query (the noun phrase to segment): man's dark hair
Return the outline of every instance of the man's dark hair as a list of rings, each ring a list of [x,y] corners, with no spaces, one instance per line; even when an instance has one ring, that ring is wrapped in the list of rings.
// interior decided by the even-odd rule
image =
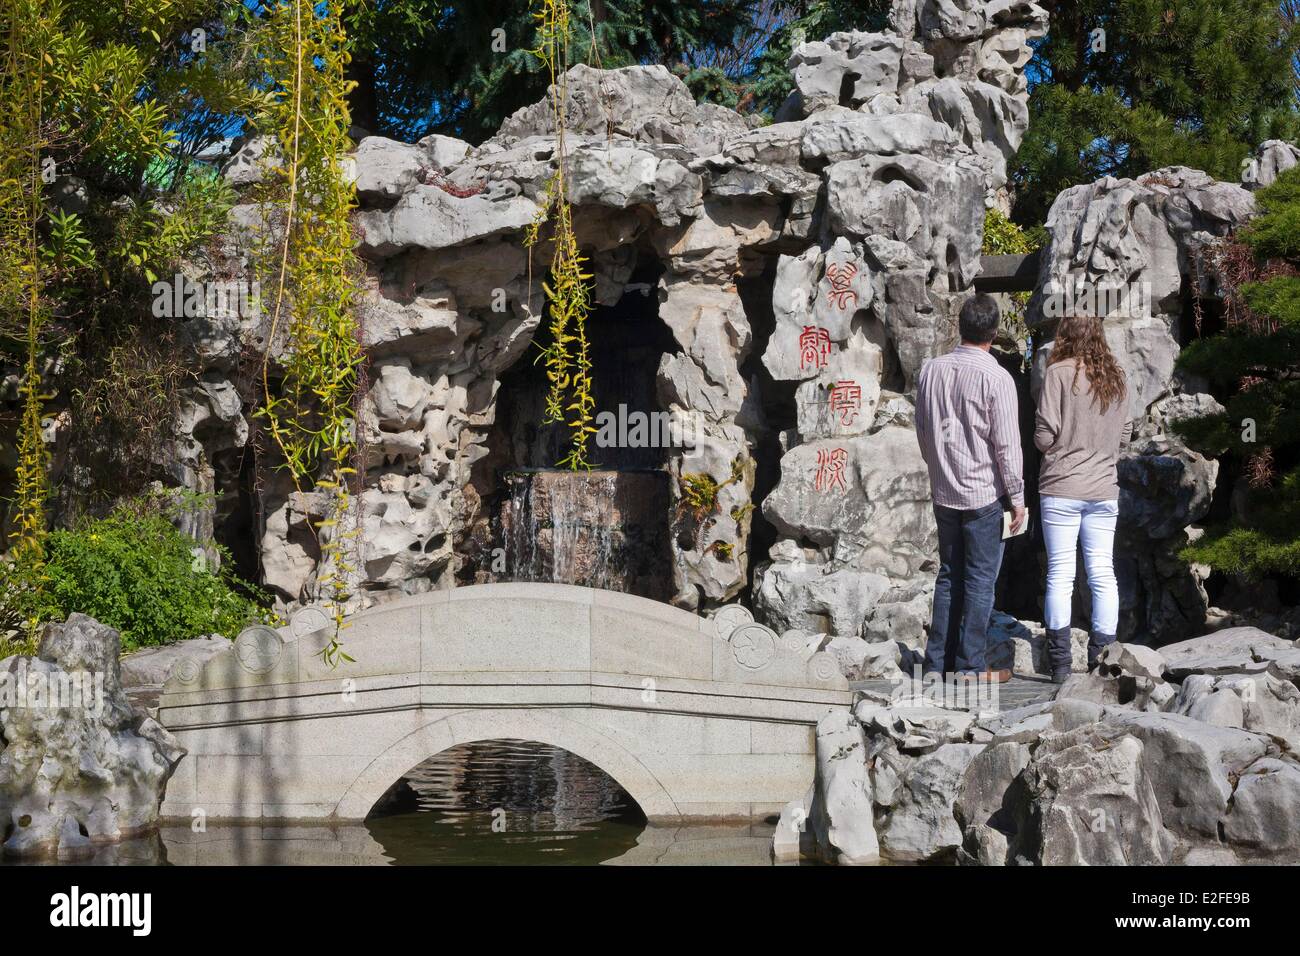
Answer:
[[[979,345],[991,343],[995,338],[1000,318],[1000,309],[995,299],[988,294],[980,293],[968,299],[961,308],[959,318],[959,331],[962,342]]]

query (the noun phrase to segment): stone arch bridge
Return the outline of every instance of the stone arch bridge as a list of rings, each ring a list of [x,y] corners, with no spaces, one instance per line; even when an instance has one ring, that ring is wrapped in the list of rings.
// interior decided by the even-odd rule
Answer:
[[[763,818],[803,795],[813,780],[815,722],[829,710],[851,703],[847,684],[830,655],[789,645],[735,606],[710,619],[631,595],[563,585],[518,583],[479,585],[403,598],[351,616],[341,639],[353,661],[332,669],[318,656],[331,631],[320,608],[303,609],[286,628],[249,627],[226,652],[170,675],[159,703],[159,718],[188,750],[169,783],[162,808],[163,817],[188,819],[199,809],[211,820],[361,820],[389,788],[415,765],[455,745],[489,739],[526,739],[561,747],[597,765],[623,786],[653,823]]]

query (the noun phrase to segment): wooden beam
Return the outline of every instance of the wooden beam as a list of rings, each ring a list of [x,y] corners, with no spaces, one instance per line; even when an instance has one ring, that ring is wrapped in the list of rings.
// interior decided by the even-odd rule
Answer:
[[[1032,291],[1036,285],[1038,274],[1039,251],[1027,254],[981,256],[981,273],[974,279],[975,291],[993,293]]]

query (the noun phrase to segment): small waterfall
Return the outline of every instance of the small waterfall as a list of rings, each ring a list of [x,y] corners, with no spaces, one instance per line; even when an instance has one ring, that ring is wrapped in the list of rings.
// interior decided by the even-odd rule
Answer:
[[[538,581],[537,523],[533,516],[530,497],[531,483],[524,474],[513,474],[508,477],[509,495],[503,520],[503,524],[508,575],[515,580],[526,581]]]
[[[501,510],[502,537],[508,570],[499,579],[570,584],[661,597],[667,594],[669,568],[667,561],[667,479],[663,473],[651,472],[529,470],[507,473],[508,495]]]

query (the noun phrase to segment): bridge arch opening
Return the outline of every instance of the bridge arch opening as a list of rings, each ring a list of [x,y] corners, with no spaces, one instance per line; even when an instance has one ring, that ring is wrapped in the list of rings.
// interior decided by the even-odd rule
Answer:
[[[454,863],[492,861],[504,863],[553,862],[598,863],[623,854],[635,845],[646,824],[645,816],[627,791],[599,767],[564,749],[535,741],[500,739],[459,744],[423,761],[409,771],[383,795],[364,822],[371,834],[398,863],[406,857]]]
[[[556,711],[525,709],[484,709],[458,712],[435,720],[398,741],[377,757],[353,782],[337,805],[335,816],[356,819],[378,816],[411,798],[400,793],[399,782],[441,755],[467,745],[501,745],[504,741],[519,749],[542,747],[549,757],[563,751],[607,777],[626,797],[627,810],[639,822],[676,822],[682,818],[675,801],[656,778],[625,745],[592,726]],[[448,769],[440,764],[435,773],[447,774]],[[458,757],[464,761],[464,753],[452,755],[453,765]],[[490,746],[480,753],[493,754]]]

